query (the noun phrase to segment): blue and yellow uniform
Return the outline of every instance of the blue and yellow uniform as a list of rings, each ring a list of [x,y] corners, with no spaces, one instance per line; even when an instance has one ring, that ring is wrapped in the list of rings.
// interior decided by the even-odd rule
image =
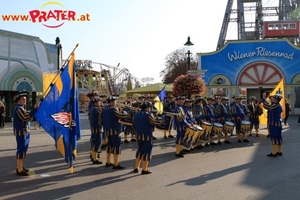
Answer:
[[[38,109],[34,108],[29,112],[25,110],[24,105],[26,105],[26,101],[27,93],[22,93],[17,96],[15,100],[18,104],[15,108],[13,114],[13,131],[16,138],[17,146],[16,158],[17,162],[17,169],[16,171],[17,175],[26,176],[28,176],[28,170],[26,170],[23,166],[23,160],[25,159],[27,152],[30,140],[30,134],[28,131],[28,122],[32,120],[34,115],[37,110]]]
[[[185,128],[190,125],[187,121],[187,117],[182,107],[185,97],[181,96],[176,98],[177,102],[174,113],[176,114],[174,118],[174,127],[177,132],[175,144],[176,144],[176,152],[175,156],[178,157],[184,157],[181,152],[180,148],[181,144],[181,140],[183,139],[185,132]]]
[[[273,96],[272,95],[273,99],[270,105],[265,99],[262,99],[263,103],[263,107],[267,110],[268,110],[268,123],[272,145],[272,151],[268,156],[272,157],[276,157],[277,155],[282,156],[282,143],[283,145],[282,138],[282,123],[281,114],[283,110],[279,102],[282,98],[282,96],[278,94],[277,94]],[[278,152],[277,150],[278,147]]]
[[[97,158],[97,154],[100,154],[102,141],[103,135],[103,131],[101,123],[101,115],[102,111],[100,107],[100,103],[101,99],[99,98],[94,98],[93,100],[92,98],[93,105],[89,112],[91,132],[91,152],[93,164],[102,164],[102,162]]]
[[[124,143],[129,143],[129,141],[127,139],[128,135],[131,135],[131,141],[134,142],[136,141],[135,136],[134,129],[133,131],[132,124],[132,118],[134,114],[135,113],[133,109],[132,109],[128,106],[127,105],[124,109],[124,111],[128,113],[128,117],[127,118],[123,120],[126,124],[124,124],[125,129],[124,132]]]
[[[148,162],[150,161],[152,152],[153,144],[153,132],[155,125],[158,125],[162,123],[162,120],[160,120],[154,117],[154,116],[150,111],[152,104],[151,102],[146,101],[142,103],[141,108],[142,110],[134,114],[133,119],[133,127],[136,133],[137,138],[138,148],[136,152],[136,163],[135,167],[134,172],[138,172],[139,166],[140,166],[140,162],[143,161],[143,167],[142,174],[147,174],[151,173],[148,169]]]
[[[259,117],[263,112],[262,108],[259,105],[257,99],[256,101],[256,97],[252,96],[251,98],[250,96],[250,101],[251,101],[248,105],[249,114],[250,128],[250,132],[249,136],[252,136],[252,129],[254,128],[256,132],[256,136],[259,137],[258,133],[259,125]]]
[[[196,124],[196,121],[194,117],[193,118],[193,114],[190,109],[191,106],[189,105],[192,101],[188,99],[186,99],[184,105],[182,107],[187,117],[187,119],[186,119],[188,123],[192,124]]]
[[[109,105],[103,110],[101,118],[102,118],[102,123],[104,131],[104,134],[108,136],[107,147],[107,160],[106,165],[107,167],[112,166],[111,162],[110,161],[110,155],[114,153],[114,164],[113,169],[122,169],[125,167],[120,166],[118,162],[118,155],[121,154],[121,139],[120,135],[121,131],[121,124],[119,123],[119,119],[123,118],[127,118],[127,113],[121,113],[118,108],[115,107],[117,98],[113,96],[111,96],[107,99]]]
[[[224,126],[224,125],[226,121],[230,121],[230,118],[231,114],[229,105],[227,103],[229,99],[226,97],[222,97],[221,99],[221,103],[216,106],[215,110],[215,114],[218,121],[220,123]],[[224,132],[225,137],[224,138],[224,143],[230,144],[231,143],[228,139],[228,133]],[[220,143],[220,136],[218,136],[218,143]]]
[[[197,124],[200,125],[202,124],[200,123],[204,120],[203,111],[204,108],[202,102],[200,102],[204,100],[205,99],[200,99],[200,98],[196,100],[195,105],[194,105],[192,110],[194,118],[195,118]]]
[[[236,99],[236,103],[233,104],[231,108],[232,117],[234,118],[235,125],[237,137],[238,138],[238,142],[241,142],[240,135],[241,133],[243,136],[243,141],[245,142],[249,142],[246,138],[246,134],[245,132],[241,132],[241,122],[245,119],[248,112],[246,107],[245,105],[241,103],[242,97],[237,97]]]
[[[214,108],[213,103],[214,99],[211,97],[209,97],[206,99],[208,103],[204,106],[203,113],[204,118],[206,122],[208,122],[212,124],[216,121],[215,118],[215,106]],[[213,136],[214,136],[211,132],[209,135],[209,142],[211,145],[215,145],[217,144],[213,142]],[[205,146],[209,146],[208,141],[207,143],[206,141]]]

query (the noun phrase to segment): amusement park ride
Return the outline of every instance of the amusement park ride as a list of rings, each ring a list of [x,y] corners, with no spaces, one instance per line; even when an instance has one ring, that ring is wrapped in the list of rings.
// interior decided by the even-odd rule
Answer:
[[[93,62],[90,60],[76,60],[77,74],[76,72],[79,91],[81,98],[85,99],[87,94],[93,90],[94,90],[101,94],[111,95],[124,93],[128,88],[128,82],[133,83],[132,89],[135,87],[139,87],[141,83],[139,79],[131,74],[127,68],[119,68],[120,63],[116,66],[117,67],[97,62]]]
[[[217,45],[217,50],[226,44],[226,39],[229,23],[237,23],[237,30],[238,40],[256,40],[273,38],[287,38],[295,45],[299,46],[300,42],[300,0],[237,0],[237,4],[235,10],[233,7],[234,0],[228,0],[221,28]]]
[[[112,95],[117,94],[121,94],[128,90],[128,86],[131,85],[132,89],[136,87],[140,87],[141,81],[136,77],[131,74],[127,68],[119,68],[120,63],[116,66],[117,67],[97,62],[93,62],[90,60],[76,60],[77,73],[76,73],[79,92],[79,96],[80,106],[82,110],[86,110],[88,103],[89,99],[87,98],[87,94],[93,90],[100,94]]]

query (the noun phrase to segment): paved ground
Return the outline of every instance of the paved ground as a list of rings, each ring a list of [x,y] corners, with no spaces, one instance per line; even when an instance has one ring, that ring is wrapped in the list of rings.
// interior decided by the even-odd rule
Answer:
[[[126,200],[141,199],[146,200],[154,199],[175,200],[188,199],[193,200],[204,199],[208,200],[213,199],[237,200],[244,199],[250,200],[279,199],[300,199],[300,164],[299,131],[300,127],[297,123],[297,116],[291,116],[289,126],[285,126],[283,131],[284,147],[283,157],[270,158],[265,155],[271,152],[270,140],[266,136],[266,130],[263,126],[258,137],[249,137],[250,143],[238,143],[235,136],[231,137],[232,144],[225,144],[200,150],[195,150],[187,154],[182,158],[174,158],[174,139],[163,139],[162,132],[154,132],[157,137],[153,151],[153,157],[149,164],[150,170],[154,172],[150,175],[143,175],[131,173],[133,169],[136,143],[122,144],[123,149],[120,159],[120,164],[125,166],[125,170],[115,171],[102,165],[92,165],[88,158],[89,140],[90,135],[86,115],[81,114],[82,136],[78,146],[79,156],[75,163],[75,174],[70,174],[63,159],[54,147],[54,142],[51,137],[42,130],[31,130],[31,143],[24,165],[32,170],[30,177],[20,177],[15,175],[15,139],[12,133],[11,123],[6,125],[5,129],[0,129],[0,164],[1,168],[0,181],[0,199],[18,199],[27,200],[45,199],[119,199]],[[101,160],[105,162],[105,154]]]

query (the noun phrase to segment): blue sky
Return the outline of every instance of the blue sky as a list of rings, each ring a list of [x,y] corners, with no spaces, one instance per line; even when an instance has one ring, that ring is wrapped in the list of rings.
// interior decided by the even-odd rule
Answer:
[[[66,58],[78,42],[79,44],[76,53],[76,59],[86,59],[114,66],[120,63],[120,68],[125,68],[129,69],[130,73],[139,78],[150,77],[155,78],[154,82],[161,82],[160,71],[164,69],[165,57],[173,51],[185,47],[182,45],[186,42],[189,35],[194,45],[191,51],[194,53],[215,51],[227,2],[226,0],[115,0],[81,1],[61,0],[56,2],[63,4],[65,10],[72,10],[79,14],[90,14],[90,22],[67,22],[62,26],[58,28],[47,28],[40,23],[24,22],[5,22],[0,18],[0,28],[6,30],[36,36],[48,43],[55,43],[55,38],[59,36],[63,47],[63,57]],[[50,1],[36,0],[27,1],[11,0],[1,2],[0,14],[28,14],[30,10],[40,9],[42,5]],[[236,39],[236,31],[234,27],[229,27],[227,39]],[[43,9],[61,9],[56,5],[49,5]]]

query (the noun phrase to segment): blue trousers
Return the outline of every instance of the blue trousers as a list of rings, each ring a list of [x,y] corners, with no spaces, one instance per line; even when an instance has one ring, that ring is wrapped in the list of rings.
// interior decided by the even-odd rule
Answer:
[[[138,148],[136,154],[136,158],[138,158],[144,161],[150,161],[152,153],[153,144],[152,140],[148,141],[144,141],[138,140]]]
[[[24,135],[16,136],[17,147],[16,158],[17,159],[23,159],[27,156],[26,155],[28,148],[30,140],[30,135],[31,134],[27,133]]]

